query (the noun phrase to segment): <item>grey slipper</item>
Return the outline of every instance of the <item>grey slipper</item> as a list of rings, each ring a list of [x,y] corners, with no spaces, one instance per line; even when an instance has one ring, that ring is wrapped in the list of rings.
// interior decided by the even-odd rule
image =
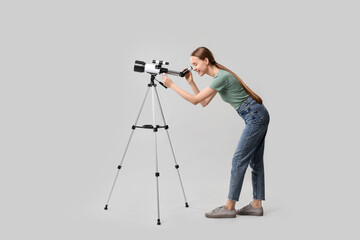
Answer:
[[[251,203],[248,205],[247,205],[240,209],[236,210],[236,214],[239,215],[244,215],[259,216],[263,216],[263,210],[262,206],[261,208],[256,208],[252,207]]]
[[[224,207],[226,206],[220,206],[211,211],[212,212],[205,213],[205,216],[208,218],[234,218],[236,217],[236,213],[235,209],[233,210],[228,210]]]

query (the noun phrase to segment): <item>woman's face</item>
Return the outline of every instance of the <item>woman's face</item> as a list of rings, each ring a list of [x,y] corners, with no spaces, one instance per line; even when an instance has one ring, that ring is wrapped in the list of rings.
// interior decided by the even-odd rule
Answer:
[[[207,63],[207,58],[204,59],[206,60],[201,60],[200,58],[193,56],[191,56],[190,59],[190,61],[193,66],[193,70],[197,72],[198,72],[199,75],[202,76],[207,72],[207,68],[209,66],[205,63]]]

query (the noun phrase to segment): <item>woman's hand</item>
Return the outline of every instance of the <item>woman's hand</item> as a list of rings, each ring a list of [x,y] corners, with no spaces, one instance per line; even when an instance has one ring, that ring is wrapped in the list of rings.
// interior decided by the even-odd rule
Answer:
[[[173,82],[166,73],[165,75],[163,74],[161,74],[162,80],[163,78],[163,83],[166,87],[171,88],[173,84]]]
[[[191,72],[191,71],[185,75],[186,81],[187,79],[188,84],[190,84],[194,83],[193,76]]]

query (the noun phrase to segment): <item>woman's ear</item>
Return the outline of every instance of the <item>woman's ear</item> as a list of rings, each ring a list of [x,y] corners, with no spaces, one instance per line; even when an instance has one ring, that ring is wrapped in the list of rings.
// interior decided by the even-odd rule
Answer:
[[[209,65],[209,60],[210,59],[206,58],[205,57],[204,62],[206,65]]]

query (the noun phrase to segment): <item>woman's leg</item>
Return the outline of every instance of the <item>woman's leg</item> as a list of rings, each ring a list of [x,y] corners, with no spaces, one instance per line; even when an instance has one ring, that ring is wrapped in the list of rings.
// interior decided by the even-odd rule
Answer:
[[[235,209],[236,201],[235,201],[228,199],[226,202],[225,206],[228,210],[232,210]]]
[[[230,180],[230,185],[229,189],[228,200],[235,202],[238,201],[242,186],[242,185],[247,167],[250,161],[251,155],[252,155],[251,151],[251,147],[248,143],[248,139],[251,132],[251,126],[247,125],[246,124],[239,141],[236,148],[232,161],[232,166]]]
[[[254,157],[252,158],[250,162],[250,166],[252,169],[252,178],[253,196],[253,200],[257,200],[255,205],[261,205],[261,200],[265,200],[265,188],[264,169],[264,165],[263,161],[264,149],[266,133],[266,130],[265,133],[254,153]]]

